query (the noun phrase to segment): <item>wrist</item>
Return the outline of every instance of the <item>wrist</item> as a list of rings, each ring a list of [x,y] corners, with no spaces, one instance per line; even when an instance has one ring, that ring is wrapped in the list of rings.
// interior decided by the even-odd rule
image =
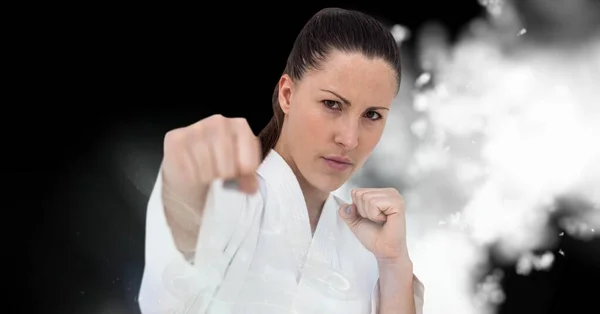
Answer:
[[[377,263],[380,270],[397,272],[406,273],[410,273],[412,277],[413,269],[413,264],[408,256],[403,257],[387,258],[381,258],[377,259]]]

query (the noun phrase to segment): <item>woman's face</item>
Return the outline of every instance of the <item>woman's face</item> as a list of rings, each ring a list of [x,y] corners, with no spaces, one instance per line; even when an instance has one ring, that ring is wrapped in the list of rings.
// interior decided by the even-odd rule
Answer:
[[[363,165],[380,139],[391,104],[398,91],[396,74],[391,66],[382,59],[370,59],[359,53],[348,53],[333,51],[318,70],[309,70],[301,80],[294,82],[285,74],[279,82],[279,102],[285,115],[283,127],[278,145],[278,151],[288,162],[300,180],[321,191],[332,191],[337,189],[356,171]]]

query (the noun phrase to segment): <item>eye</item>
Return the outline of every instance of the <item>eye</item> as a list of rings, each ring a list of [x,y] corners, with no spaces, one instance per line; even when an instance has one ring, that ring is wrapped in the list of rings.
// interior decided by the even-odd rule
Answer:
[[[383,118],[382,115],[375,111],[368,111],[365,115],[367,118],[373,121],[379,120]]]
[[[337,110],[341,110],[341,106],[340,102],[332,100],[323,100],[322,102],[326,108],[327,107],[328,109]]]

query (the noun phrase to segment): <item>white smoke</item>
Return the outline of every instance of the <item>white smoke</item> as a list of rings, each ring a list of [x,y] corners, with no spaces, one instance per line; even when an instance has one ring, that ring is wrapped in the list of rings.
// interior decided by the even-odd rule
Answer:
[[[490,245],[497,247],[504,261],[515,264],[517,273],[526,275],[533,270],[549,269],[555,257],[549,252],[536,256],[532,250],[550,249],[558,237],[547,224],[557,209],[557,198],[575,195],[587,204],[587,210],[572,213],[561,221],[562,227],[573,236],[587,238],[597,235],[600,223],[600,40],[590,41],[574,49],[540,47],[526,42],[527,31],[509,4],[501,1],[479,1],[489,10],[486,18],[476,20],[458,42],[450,46],[441,27],[433,25],[420,35],[420,66],[428,72],[417,75],[412,91],[401,90],[400,97],[412,96],[412,110],[406,110],[406,99],[398,99],[381,142],[367,165],[344,189],[367,184],[374,179],[402,186],[407,205],[409,247],[416,273],[426,285],[425,313],[493,313],[496,305],[505,300],[499,284],[502,274],[497,271],[480,280],[487,261],[487,252]]]

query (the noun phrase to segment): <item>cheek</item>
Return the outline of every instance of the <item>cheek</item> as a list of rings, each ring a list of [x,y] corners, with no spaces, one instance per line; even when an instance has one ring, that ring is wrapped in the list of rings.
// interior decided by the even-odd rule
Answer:
[[[296,139],[297,140],[302,139],[303,145],[312,146],[311,143],[320,142],[325,135],[326,131],[327,121],[325,112],[313,104],[303,104],[305,105],[295,107],[296,110],[290,110],[290,121],[293,128],[293,135],[292,140]]]
[[[383,124],[382,124],[375,127],[371,130],[369,130],[366,134],[364,142],[365,149],[371,150],[375,149],[374,148],[378,143],[381,138],[383,131]]]
[[[361,159],[366,160],[379,142],[383,132],[383,127],[377,126],[369,130],[365,130],[361,137],[359,141],[359,148],[361,156]]]

